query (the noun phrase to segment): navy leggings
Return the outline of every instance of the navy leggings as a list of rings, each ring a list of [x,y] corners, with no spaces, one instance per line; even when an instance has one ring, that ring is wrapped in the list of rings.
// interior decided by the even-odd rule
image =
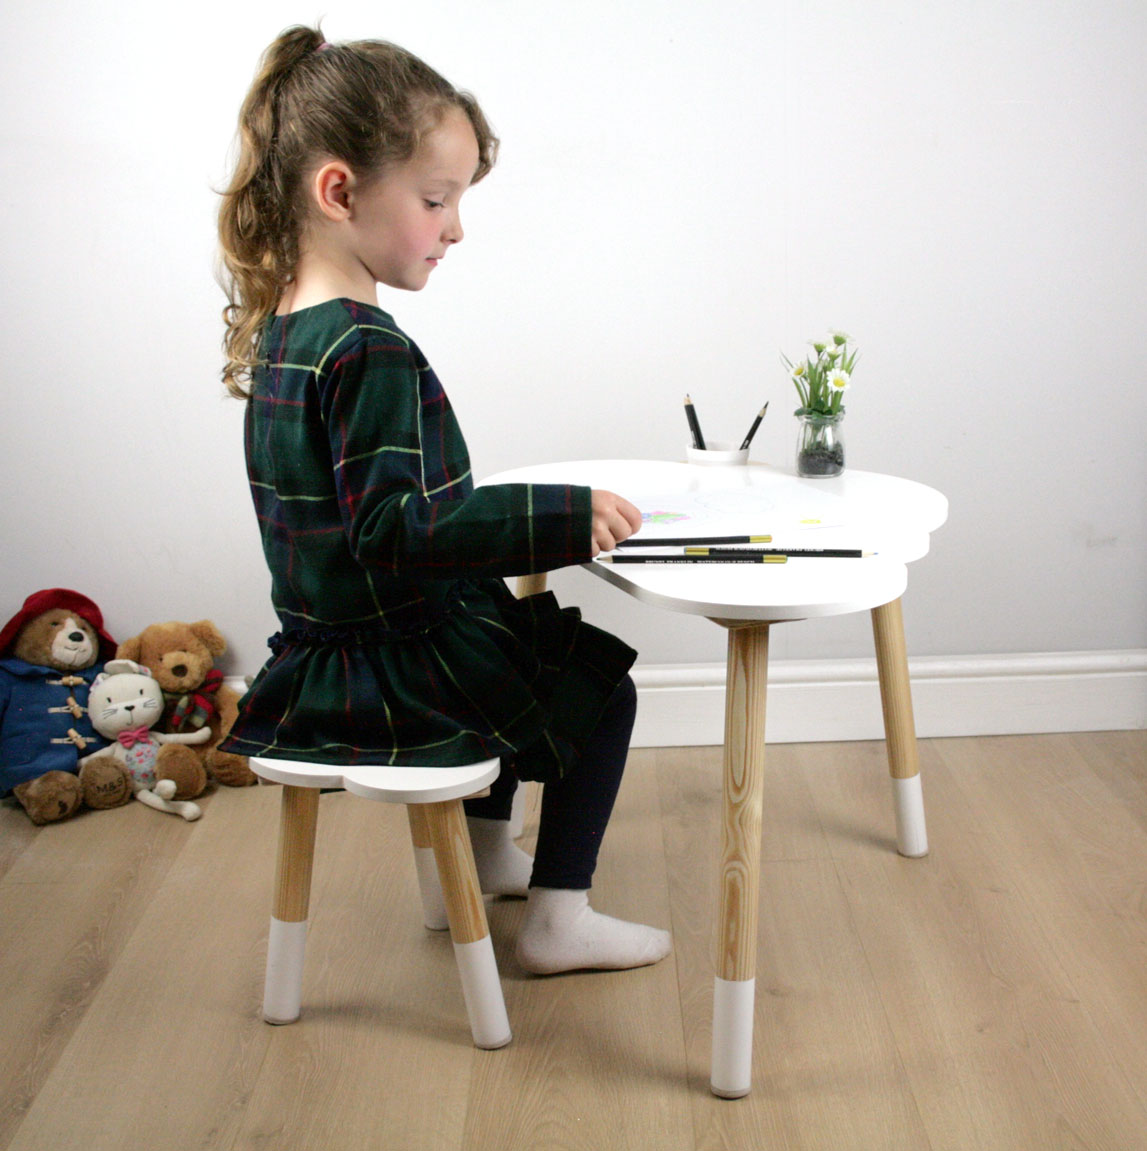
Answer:
[[[636,712],[636,688],[628,675],[611,696],[577,766],[562,779],[544,784],[531,886],[584,890],[590,888],[602,839],[611,814],[623,773]],[[466,815],[487,819],[509,820],[518,781],[512,771],[504,769],[492,786],[488,797],[465,801]]]

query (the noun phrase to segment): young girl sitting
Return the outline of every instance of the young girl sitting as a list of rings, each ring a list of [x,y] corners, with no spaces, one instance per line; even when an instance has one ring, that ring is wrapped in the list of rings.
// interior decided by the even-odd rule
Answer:
[[[544,594],[517,601],[500,578],[586,562],[640,528],[638,509],[613,493],[566,485],[473,485],[465,443],[443,388],[421,352],[378,304],[377,284],[418,292],[462,234],[458,205],[466,189],[489,173],[498,145],[477,103],[408,52],[380,41],[327,44],[318,30],[295,26],[272,43],[240,113],[240,153],[220,210],[219,229],[228,283],[225,383],[247,402],[245,440],[249,477],[281,628],[224,747],[231,752],[339,764],[457,765],[500,756],[503,770],[488,796],[465,805],[483,891],[529,897],[516,948],[523,968],[544,974],[583,968],[628,968],[657,962],[671,951],[667,932],[601,915],[588,906],[587,893],[622,774],[635,711],[631,649]],[[536,855],[532,861],[511,839],[508,820],[519,779],[544,781]]]

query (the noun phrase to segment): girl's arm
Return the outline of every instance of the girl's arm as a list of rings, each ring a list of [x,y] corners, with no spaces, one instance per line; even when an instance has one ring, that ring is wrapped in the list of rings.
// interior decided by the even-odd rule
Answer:
[[[582,486],[554,484],[506,484],[472,489],[465,446],[437,380],[419,379],[428,369],[395,332],[370,332],[333,367],[323,386],[323,411],[330,442],[341,514],[352,552],[362,565],[420,578],[448,578],[460,575],[509,576],[534,573],[588,561],[606,541],[618,539],[628,523],[620,499]]]

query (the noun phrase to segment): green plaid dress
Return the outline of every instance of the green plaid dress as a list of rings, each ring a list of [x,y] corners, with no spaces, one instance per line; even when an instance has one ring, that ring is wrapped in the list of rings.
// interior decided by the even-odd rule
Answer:
[[[591,559],[590,490],[579,486],[513,484],[474,488],[464,439],[441,384],[417,347],[382,310],[345,299],[269,319],[244,426],[248,472],[281,631],[270,640],[272,655],[245,695],[225,751],[334,764],[456,765],[501,755],[523,779],[556,779],[575,761],[609,697],[636,657],[623,642],[581,621],[576,609],[561,610],[550,593],[518,601],[500,577],[545,571]]]

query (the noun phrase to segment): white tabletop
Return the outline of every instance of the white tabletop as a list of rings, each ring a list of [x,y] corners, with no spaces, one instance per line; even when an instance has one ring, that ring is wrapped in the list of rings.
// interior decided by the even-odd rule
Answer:
[[[906,564],[928,553],[929,534],[947,519],[947,499],[923,484],[875,473],[847,469],[840,477],[807,479],[768,465],[709,467],[660,461],[600,460],[547,464],[515,469],[486,478],[483,483],[571,483],[612,490],[637,504],[647,520],[637,538],[650,541],[663,536],[705,536],[738,533],[772,535],[771,548],[858,548],[875,554],[859,558],[792,558],[784,565],[704,564],[672,565],[590,563],[585,568],[642,601],[666,609],[721,619],[775,621],[835,615],[876,607],[902,596],[907,582]],[[627,554],[657,554],[657,549],[626,549]]]

